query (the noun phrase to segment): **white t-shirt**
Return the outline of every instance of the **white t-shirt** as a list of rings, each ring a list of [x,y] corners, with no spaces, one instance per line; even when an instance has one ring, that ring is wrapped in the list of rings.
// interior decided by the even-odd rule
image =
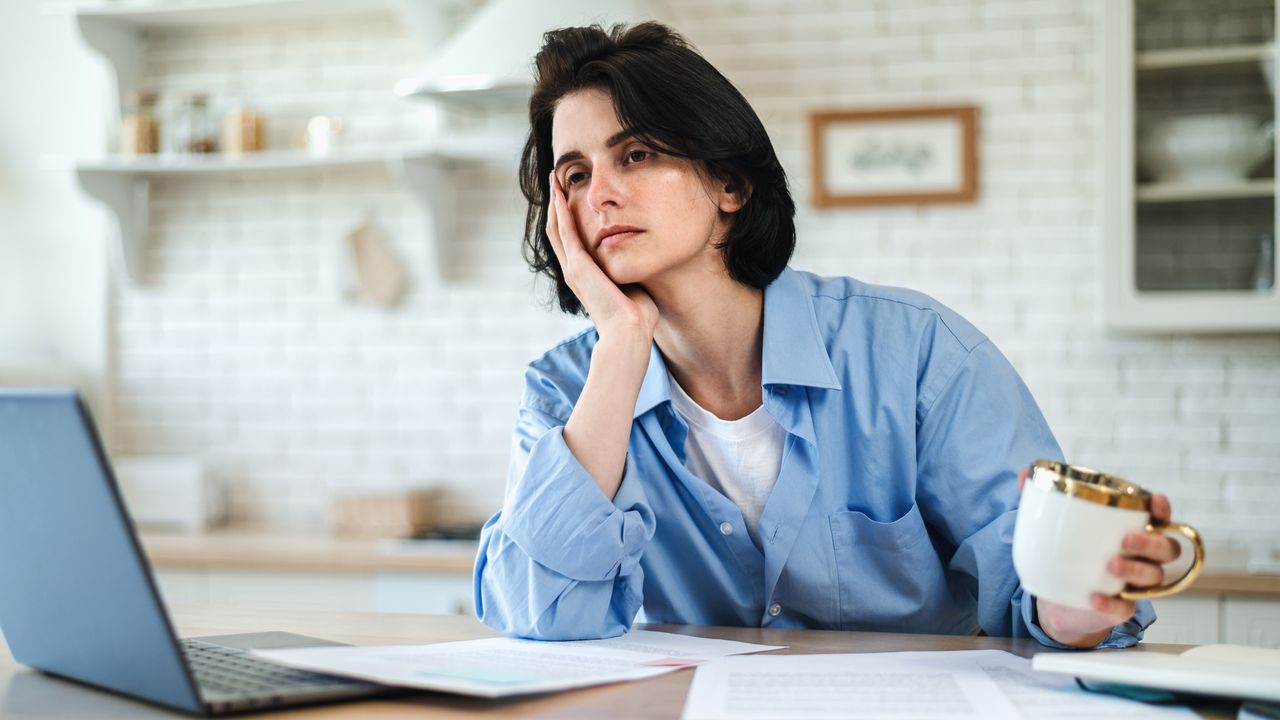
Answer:
[[[686,468],[728,497],[740,509],[753,542],[759,547],[758,527],[761,514],[776,482],[780,469],[787,432],[762,406],[741,419],[728,421],[719,418],[693,401],[674,378],[670,377],[673,406],[690,426],[685,445]]]

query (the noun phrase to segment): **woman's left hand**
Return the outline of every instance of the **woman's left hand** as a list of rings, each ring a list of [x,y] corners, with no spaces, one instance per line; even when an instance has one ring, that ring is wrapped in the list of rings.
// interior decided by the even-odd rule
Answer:
[[[1136,609],[1136,602],[1095,592],[1090,598],[1092,609],[1069,608],[1037,597],[1037,608],[1041,626],[1049,636],[1061,643],[1077,647],[1092,647],[1105,638],[1113,626],[1126,622],[1132,617]],[[1110,574],[1126,582],[1128,589],[1140,589],[1158,586],[1164,582],[1163,564],[1175,560],[1180,554],[1179,543],[1162,534],[1134,531],[1124,537],[1121,550],[1125,554],[1115,556],[1109,561],[1107,569]],[[1170,500],[1164,494],[1155,494],[1152,499],[1151,512],[1153,524],[1169,523],[1172,516]],[[1019,475],[1019,491],[1023,488],[1028,472],[1024,468]]]

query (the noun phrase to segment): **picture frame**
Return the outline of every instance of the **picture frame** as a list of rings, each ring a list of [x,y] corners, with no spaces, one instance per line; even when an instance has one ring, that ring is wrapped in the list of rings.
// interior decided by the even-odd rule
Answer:
[[[866,110],[824,110],[810,113],[811,169],[811,203],[816,207],[864,206],[975,202],[978,193],[976,142],[978,107],[966,105],[914,107]]]

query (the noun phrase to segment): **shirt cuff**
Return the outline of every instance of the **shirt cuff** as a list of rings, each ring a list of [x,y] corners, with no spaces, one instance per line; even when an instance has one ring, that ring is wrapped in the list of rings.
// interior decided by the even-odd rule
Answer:
[[[1130,647],[1137,644],[1142,639],[1144,632],[1156,619],[1154,609],[1149,601],[1139,601],[1134,614],[1129,620],[1113,627],[1103,640],[1091,648],[1081,648],[1065,645],[1049,637],[1039,623],[1035,596],[1029,593],[1023,593],[1021,612],[1025,624],[1032,637],[1046,647],[1067,650],[1078,650],[1120,648]]]
[[[634,466],[628,455],[621,484],[612,503],[569,449],[563,438],[563,426],[547,431],[531,448],[524,474],[508,494],[502,511],[506,535],[534,560],[554,571],[576,580],[599,581],[635,572],[645,546],[654,533],[656,524]]]

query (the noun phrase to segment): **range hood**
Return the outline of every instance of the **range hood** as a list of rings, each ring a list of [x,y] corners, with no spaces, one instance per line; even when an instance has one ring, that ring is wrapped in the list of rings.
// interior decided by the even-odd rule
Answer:
[[[552,29],[597,23],[606,27],[617,22],[634,22],[652,19],[650,3],[645,0],[489,0],[436,52],[419,77],[401,80],[396,84],[395,93],[402,97],[418,96],[443,98],[476,95],[501,95],[527,96],[532,86],[532,61],[542,43],[542,33]]]

